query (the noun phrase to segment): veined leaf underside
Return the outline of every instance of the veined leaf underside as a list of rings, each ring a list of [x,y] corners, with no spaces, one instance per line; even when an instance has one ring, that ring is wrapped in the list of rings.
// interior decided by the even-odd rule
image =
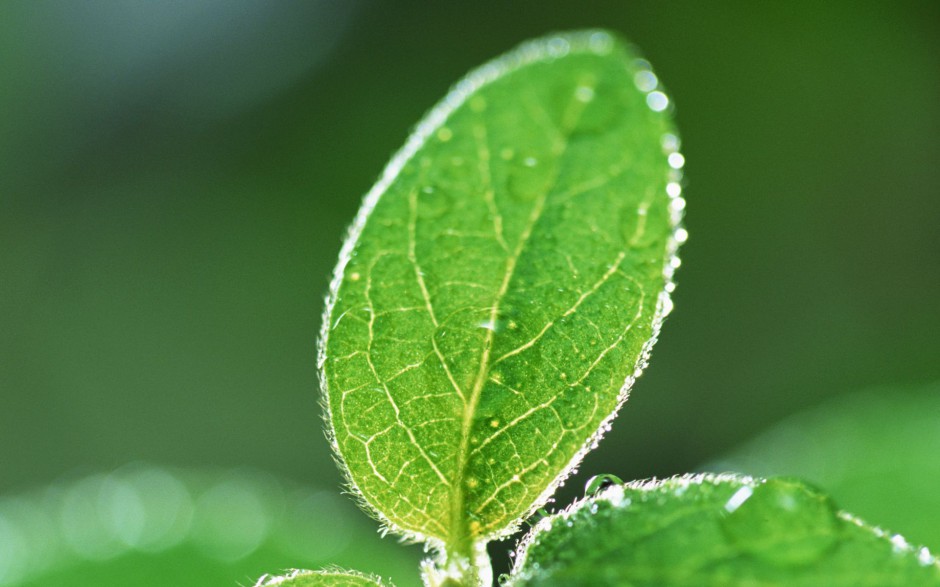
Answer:
[[[676,247],[685,234],[678,226],[684,202],[679,196],[681,157],[650,68],[606,33],[593,31],[532,42],[470,74],[426,117],[367,197],[340,255],[324,317],[320,359],[331,438],[351,485],[389,527],[408,536],[452,548],[510,533],[527,513],[538,507],[605,429],[646,359],[668,306]]]

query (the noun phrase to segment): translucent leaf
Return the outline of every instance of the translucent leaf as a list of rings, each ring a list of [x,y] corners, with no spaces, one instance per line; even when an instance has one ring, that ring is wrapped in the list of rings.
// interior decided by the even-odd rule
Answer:
[[[677,227],[684,203],[679,196],[682,159],[668,116],[669,102],[648,65],[606,32],[588,31],[533,41],[469,74],[422,122],[367,197],[341,253],[328,300],[320,356],[331,435],[352,487],[390,529],[469,556],[485,541],[512,532],[524,516],[538,508],[601,435],[644,365],[669,304],[675,250],[686,232]]]
[[[258,580],[255,587],[376,587],[390,586],[391,584],[385,583],[378,577],[341,569],[330,569],[320,571],[294,570],[280,576],[265,576]]]
[[[893,536],[837,509],[829,497],[796,480],[704,475],[613,486],[573,504],[569,509],[541,521],[521,543],[510,585],[763,586],[875,585],[884,586],[940,585],[940,563],[924,548],[914,548],[898,535]]]

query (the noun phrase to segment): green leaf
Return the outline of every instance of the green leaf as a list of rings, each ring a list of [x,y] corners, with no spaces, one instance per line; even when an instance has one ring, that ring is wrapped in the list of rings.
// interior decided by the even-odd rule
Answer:
[[[377,587],[390,586],[391,584],[383,582],[379,577],[341,569],[329,569],[321,571],[295,570],[279,576],[265,576],[259,579],[254,587]]]
[[[511,533],[525,515],[540,506],[605,429],[645,362],[669,303],[675,249],[686,233],[676,228],[684,201],[678,198],[681,160],[666,110],[667,100],[647,64],[606,32],[588,31],[533,41],[471,73],[423,120],[367,197],[343,248],[327,304],[320,357],[332,438],[354,489],[391,529],[468,556],[482,541]]]
[[[925,549],[913,549],[901,536],[888,534],[838,510],[829,497],[797,481],[702,474],[665,480],[615,485],[575,503],[563,512],[542,520],[521,543],[510,585],[755,586],[814,586],[825,585],[916,586],[940,585],[940,563]]]
[[[940,501],[936,498],[940,483],[940,381],[920,387],[883,387],[836,397],[810,410],[790,417],[757,438],[707,467],[711,469],[748,471],[761,475],[786,475],[799,476],[823,487],[845,508],[867,519],[875,520],[917,542],[940,549]]]

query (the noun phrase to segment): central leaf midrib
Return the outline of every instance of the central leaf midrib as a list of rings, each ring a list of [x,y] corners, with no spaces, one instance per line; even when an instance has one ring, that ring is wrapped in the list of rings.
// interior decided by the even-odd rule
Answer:
[[[567,148],[571,132],[586,105],[573,97],[562,115],[562,126],[558,131],[552,154],[555,158],[554,173],[543,192],[537,198],[530,213],[526,226],[520,234],[518,244],[506,261],[502,282],[492,304],[489,322],[491,328],[487,329],[480,360],[480,366],[469,397],[465,400],[455,482],[451,491],[451,536],[447,537],[447,551],[467,557],[472,556],[473,540],[468,529],[467,517],[464,510],[466,498],[464,483],[470,460],[469,444],[475,412],[485,386],[500,306],[507,292],[519,259],[544,211],[549,195],[556,185],[561,166],[561,161]],[[580,108],[571,110],[579,104]]]

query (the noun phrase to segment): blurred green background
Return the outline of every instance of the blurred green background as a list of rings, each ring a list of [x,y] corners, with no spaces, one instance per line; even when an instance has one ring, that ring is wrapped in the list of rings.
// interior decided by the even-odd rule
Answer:
[[[444,2],[183,0],[66,2],[11,0],[0,5],[0,493],[15,495],[140,460],[172,467],[254,467],[308,488],[338,491],[340,479],[321,431],[314,357],[323,298],[344,231],[365,193],[417,120],[468,70],[533,36],[590,25],[614,29],[633,41],[652,62],[675,102],[686,158],[689,241],[683,249],[675,305],[650,364],[610,434],[561,493],[559,505],[569,501],[592,473],[612,472],[626,479],[686,472],[720,456],[790,414],[823,404],[828,398],[861,388],[922,385],[940,379],[940,2],[833,2]]]

